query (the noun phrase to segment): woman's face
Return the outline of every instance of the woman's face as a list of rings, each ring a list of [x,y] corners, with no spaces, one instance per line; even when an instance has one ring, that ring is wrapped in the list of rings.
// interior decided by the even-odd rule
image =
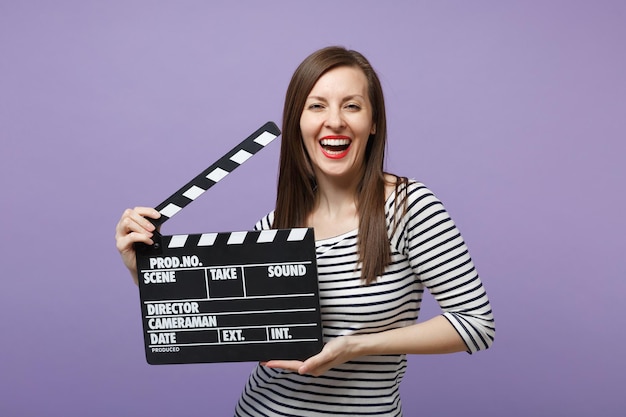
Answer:
[[[367,78],[360,68],[343,66],[330,70],[320,77],[308,95],[300,120],[300,127],[305,148],[313,165],[316,176],[325,176],[331,179],[351,180],[362,172],[365,151],[369,135],[375,133],[375,126],[372,119],[373,110],[369,99]]]

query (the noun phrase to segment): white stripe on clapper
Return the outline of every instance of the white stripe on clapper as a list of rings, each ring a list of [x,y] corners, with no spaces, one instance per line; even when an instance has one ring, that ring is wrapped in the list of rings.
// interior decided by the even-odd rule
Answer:
[[[217,233],[209,233],[205,234],[202,234],[199,240],[198,245],[199,246],[212,246],[214,243],[216,239],[217,235]]]
[[[247,234],[247,232],[243,231],[245,232],[232,232],[229,237],[227,244],[231,245],[232,244],[242,244]]]
[[[277,229],[272,229],[268,230],[265,230],[261,231],[257,240],[257,243],[266,243],[273,242],[274,239],[277,233]]]
[[[168,248],[180,248],[184,247],[188,237],[188,235],[173,235],[169,243]]]
[[[299,241],[303,240],[308,230],[307,228],[299,228],[295,229],[292,229],[287,239],[287,241]]]
[[[165,216],[169,218],[173,216],[181,210],[182,208],[172,203],[171,203],[167,205],[167,206],[160,210],[160,213]]]
[[[214,169],[211,173],[209,173],[206,177],[214,182],[218,182],[226,176],[229,172],[222,169],[218,167]]]
[[[262,145],[262,146],[266,146],[268,144],[277,137],[277,136],[269,132],[265,131],[255,139],[254,138],[254,142],[256,142]]]
[[[203,189],[195,185],[193,185],[187,190],[183,193],[183,197],[184,196],[191,200],[194,200],[205,192],[206,190]]]
[[[237,152],[237,153],[230,157],[231,160],[241,165],[242,164],[252,156],[252,154],[242,149]]]

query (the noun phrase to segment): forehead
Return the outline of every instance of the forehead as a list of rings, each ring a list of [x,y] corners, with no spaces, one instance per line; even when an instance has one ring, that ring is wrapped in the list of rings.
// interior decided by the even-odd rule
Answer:
[[[317,81],[310,92],[309,96],[319,96],[324,97],[341,96],[360,95],[367,99],[368,93],[368,82],[366,76],[362,70],[357,67],[341,66],[332,69],[323,74]]]

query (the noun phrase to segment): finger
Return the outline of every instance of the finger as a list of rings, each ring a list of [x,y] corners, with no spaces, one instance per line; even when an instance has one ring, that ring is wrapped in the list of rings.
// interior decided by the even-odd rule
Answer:
[[[136,207],[132,210],[128,210],[129,217],[133,220],[140,226],[146,230],[151,231],[155,230],[155,225],[147,218],[156,219],[161,218],[161,214],[156,210],[152,208],[146,207]]]
[[[147,217],[154,219],[157,219],[161,217],[161,213],[155,209],[150,207],[143,207],[139,206],[134,208],[134,211],[140,215],[140,216]]]
[[[116,246],[119,252],[125,253],[123,252],[133,251],[133,245],[140,242],[149,245],[153,245],[154,241],[151,239],[152,235],[148,234],[135,232],[131,232],[116,238]]]
[[[264,363],[264,367],[273,368],[283,369],[295,372],[298,372],[299,368],[301,367],[303,363],[302,361],[288,360],[272,360]]]
[[[116,227],[116,236],[121,237],[133,232],[150,234],[155,230],[155,226],[145,217],[153,218],[155,219],[160,217],[160,213],[154,209],[145,207],[137,207],[134,209],[126,209]]]
[[[318,375],[324,372],[325,368],[329,365],[329,360],[320,354],[319,354],[310,358],[303,362],[303,363],[297,371],[301,374],[309,374]]]
[[[124,242],[129,238],[136,239],[150,238],[153,233],[149,230],[144,227],[135,219],[130,215],[125,216],[121,219],[116,227],[116,240]]]

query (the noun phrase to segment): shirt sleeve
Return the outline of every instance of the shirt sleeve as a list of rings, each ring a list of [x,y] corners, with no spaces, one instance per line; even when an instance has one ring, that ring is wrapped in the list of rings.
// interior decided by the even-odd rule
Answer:
[[[271,229],[274,217],[274,211],[272,211],[266,215],[262,218],[255,224],[254,229],[255,231],[266,230]]]
[[[394,237],[399,251],[407,257],[412,268],[420,280],[433,296],[442,310],[444,316],[453,326],[465,342],[469,354],[490,347],[495,337],[495,325],[492,311],[488,297],[470,255],[467,247],[458,229],[443,205],[427,187],[420,183],[412,182],[406,187],[405,202],[406,213],[400,204],[399,208],[404,214]]]

